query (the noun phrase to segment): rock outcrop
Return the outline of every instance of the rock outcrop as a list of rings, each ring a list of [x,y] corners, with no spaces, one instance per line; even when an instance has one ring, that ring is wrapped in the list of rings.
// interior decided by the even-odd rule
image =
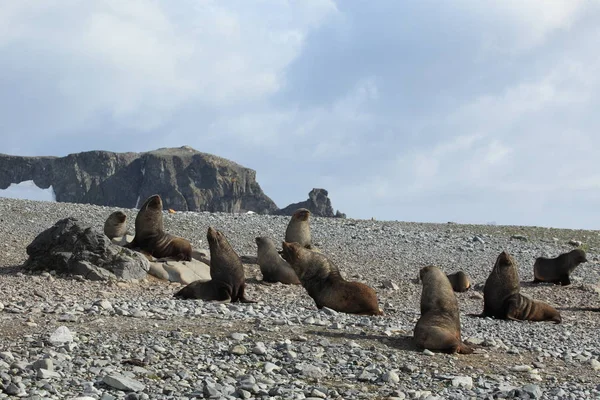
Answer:
[[[93,228],[82,226],[75,218],[66,218],[58,221],[55,225],[39,234],[26,249],[29,259],[24,263],[24,268],[36,271],[45,270],[54,270],[58,272],[73,275],[80,275],[87,279],[94,280],[105,280],[112,279],[133,280],[145,278],[150,267],[148,260],[140,253],[122,247],[112,243],[104,233],[97,231]]]
[[[334,212],[331,201],[328,197],[328,191],[324,189],[314,188],[308,194],[309,198],[305,202],[294,203],[287,206],[272,213],[276,215],[282,215],[291,216],[298,208],[307,208],[314,216],[329,217],[334,217],[345,218],[346,215],[338,211]]]
[[[178,148],[165,148],[142,153],[119,153],[104,151],[93,151],[71,154],[64,157],[25,157],[0,154],[0,189],[7,189],[11,184],[32,180],[39,187],[45,189],[52,186],[58,202],[86,203],[127,208],[137,208],[141,201],[154,194],[160,194],[165,208],[183,211],[240,212],[252,211],[262,214],[268,214],[278,209],[274,202],[264,194],[256,180],[256,172],[226,159],[197,151],[187,146]]]

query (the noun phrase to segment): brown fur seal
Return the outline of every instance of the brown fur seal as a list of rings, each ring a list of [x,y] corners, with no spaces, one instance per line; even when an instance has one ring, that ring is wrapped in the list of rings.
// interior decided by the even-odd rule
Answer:
[[[562,285],[571,285],[570,275],[577,266],[582,263],[587,262],[585,251],[581,249],[575,249],[569,252],[561,254],[555,258],[549,258],[541,257],[537,258],[534,264],[534,283],[541,282],[549,282]]]
[[[308,209],[300,208],[294,212],[288,224],[285,235],[285,242],[295,242],[308,249],[312,249],[311,235],[310,231],[309,218],[311,213]]]
[[[503,251],[498,257],[490,274],[485,283],[484,290],[484,311],[478,316],[485,317],[492,317],[500,319],[540,321],[553,321],[556,323],[560,323],[562,319],[559,313],[555,308],[544,302],[533,300],[519,293],[520,289],[519,277],[515,261],[507,252]]]
[[[449,281],[450,281],[453,291],[458,292],[465,292],[471,287],[471,283],[469,278],[467,274],[462,271],[459,271],[452,274],[447,275]]]
[[[283,242],[283,258],[289,262],[308,293],[314,300],[318,308],[327,307],[340,312],[365,315],[379,315],[383,314],[378,305],[378,300],[375,290],[365,284],[358,282],[346,281],[341,275],[337,267],[324,255],[307,249],[297,243]]]
[[[109,215],[104,224],[104,232],[106,236],[110,239],[121,237],[125,236],[127,232],[127,228],[126,221],[127,217],[126,214],[121,211],[115,211]]]
[[[162,210],[164,206],[159,195],[153,195],[148,198],[141,207],[136,217],[135,224],[135,236],[131,243],[124,246],[133,249],[139,249],[148,253],[155,258],[160,258],[171,257],[178,260],[191,261],[192,257],[192,246],[186,239],[169,234],[164,231]]]
[[[263,276],[263,281],[268,282],[280,282],[286,284],[299,284],[301,283],[296,274],[289,264],[279,255],[272,240],[267,237],[256,237],[255,239],[257,246],[257,262],[260,267],[261,272]]]
[[[450,353],[470,354],[474,351],[462,341],[458,302],[447,276],[438,268],[434,266],[428,266],[420,269],[420,278],[423,284],[420,307],[421,315],[414,329],[414,340],[419,348]]]
[[[223,234],[212,227],[209,227],[207,233],[207,240],[209,244],[210,254],[210,268],[211,280],[206,282],[195,281],[189,284],[176,293],[173,297],[219,301],[225,303],[239,301],[245,303],[255,303],[245,297],[245,275],[242,263],[238,255],[233,249]]]

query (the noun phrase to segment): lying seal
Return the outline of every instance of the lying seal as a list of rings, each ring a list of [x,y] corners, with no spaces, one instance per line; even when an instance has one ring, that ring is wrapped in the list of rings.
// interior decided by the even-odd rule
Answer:
[[[458,292],[465,292],[471,287],[471,283],[469,278],[467,274],[462,271],[459,271],[452,274],[446,275],[451,284],[453,291]]]
[[[147,253],[156,258],[172,257],[179,261],[191,261],[192,247],[189,241],[183,238],[169,234],[164,231],[162,210],[164,206],[159,195],[153,195],[148,198],[141,207],[136,217],[135,224],[135,236],[131,243],[124,246],[133,249],[139,249]]]
[[[515,261],[507,252],[503,251],[498,257],[493,268],[485,283],[484,290],[484,308],[483,313],[477,316],[486,317],[492,317],[500,319],[540,321],[552,321],[559,324],[562,320],[560,314],[555,308],[544,302],[533,300],[519,293],[520,289],[519,277]]]
[[[581,249],[575,249],[569,252],[561,254],[555,258],[549,258],[541,257],[537,258],[534,264],[534,283],[543,282],[549,282],[562,285],[571,285],[570,275],[577,266],[582,263],[587,262],[585,251]]]
[[[121,237],[125,236],[127,232],[127,228],[126,221],[127,217],[126,214],[121,211],[115,211],[109,215],[104,224],[104,232],[106,236],[110,239]]]
[[[295,242],[306,248],[311,249],[312,247],[309,219],[311,213],[308,209],[300,208],[294,212],[288,224],[285,235],[285,242]]]
[[[337,267],[324,255],[307,249],[298,243],[283,242],[283,258],[289,262],[309,295],[315,301],[317,308],[327,307],[340,312],[365,315],[379,315],[383,314],[378,305],[378,300],[375,290],[363,283],[347,281],[342,277]]]
[[[423,284],[420,307],[421,315],[414,329],[414,340],[419,348],[450,353],[470,354],[474,351],[462,342],[458,303],[452,287],[446,275],[438,268],[434,266],[428,266],[420,269],[420,278]]]
[[[210,270],[211,280],[206,282],[196,281],[189,284],[176,293],[174,297],[190,299],[200,299],[210,301],[217,301],[225,303],[239,301],[245,303],[255,303],[255,301],[248,300],[244,295],[245,287],[245,275],[242,263],[238,255],[233,249],[223,234],[212,227],[209,227],[207,233],[207,240],[209,244],[210,254]]]
[[[267,237],[256,237],[255,239],[257,246],[257,262],[260,267],[261,272],[263,276],[263,281],[268,282],[280,282],[286,284],[299,284],[301,283],[296,274],[289,264],[279,255],[272,240]]]

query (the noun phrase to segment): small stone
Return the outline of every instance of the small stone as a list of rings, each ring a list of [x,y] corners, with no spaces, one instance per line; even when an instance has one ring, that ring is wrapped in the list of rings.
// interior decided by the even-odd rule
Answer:
[[[65,343],[69,343],[73,341],[73,337],[72,334],[69,329],[65,326],[60,326],[60,327],[56,329],[52,335],[50,336],[49,341],[54,345],[61,345]]]
[[[253,353],[259,355],[263,355],[267,353],[267,350],[263,342],[257,342],[255,346],[252,350]]]
[[[473,388],[473,380],[471,377],[465,376],[457,376],[452,379],[452,386],[455,387],[460,387],[469,390]]]
[[[229,353],[231,354],[238,355],[243,355],[248,353],[248,351],[246,347],[242,345],[235,345],[229,349]]]
[[[394,384],[399,382],[400,380],[399,376],[398,375],[395,371],[391,370],[386,372],[382,375],[381,380],[385,382]]]
[[[576,247],[580,247],[582,244],[582,242],[577,240],[572,239],[570,240],[569,240],[568,244]]]
[[[51,371],[44,369],[39,369],[37,373],[37,378],[42,379],[59,378],[62,376],[58,373],[53,371]]]
[[[528,372],[532,370],[533,369],[531,366],[527,365],[519,365],[511,368],[512,371],[519,372]]]
[[[541,388],[537,385],[532,384],[528,384],[523,387],[522,390],[527,393],[531,397],[535,399],[539,398],[541,397],[543,392],[542,392]]]
[[[267,373],[269,373],[275,370],[278,370],[282,368],[278,366],[277,365],[270,362],[266,362],[264,365],[264,371]]]
[[[515,239],[518,240],[527,241],[528,239],[525,235],[517,234],[511,236],[511,239]]]
[[[590,359],[589,363],[593,370],[600,370],[600,361],[599,361],[596,359]]]
[[[119,374],[112,374],[104,377],[103,382],[108,385],[119,390],[128,391],[135,391],[135,392],[144,390],[145,386],[144,384],[135,380],[131,379]]]
[[[473,237],[472,241],[474,242],[478,242],[482,244],[485,244],[485,241],[480,237],[476,235],[476,236]]]
[[[424,349],[423,354],[429,356],[434,356],[434,353],[431,351],[427,349]]]
[[[321,391],[315,388],[311,392],[311,397],[316,398],[321,398],[323,399],[327,397],[327,395]]]
[[[240,333],[235,332],[230,334],[230,338],[237,341],[242,341],[245,337],[247,335]]]
[[[399,286],[394,282],[390,280],[386,280],[382,282],[382,286],[386,289],[397,290],[399,290]]]
[[[338,312],[332,309],[327,307],[322,307],[320,311],[325,313],[325,314],[334,316],[338,315]]]
[[[483,299],[483,295],[481,293],[477,292],[473,292],[470,297],[472,299],[480,300]]]
[[[484,343],[484,339],[480,338],[472,337],[470,337],[464,340],[466,344],[475,345],[481,345]]]

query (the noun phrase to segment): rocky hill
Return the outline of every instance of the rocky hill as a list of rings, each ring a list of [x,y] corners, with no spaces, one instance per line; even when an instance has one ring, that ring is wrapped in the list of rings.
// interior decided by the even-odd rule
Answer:
[[[119,153],[104,151],[93,151],[71,154],[64,157],[25,157],[0,154],[0,189],[6,189],[11,184],[31,180],[39,187],[44,189],[52,186],[58,202],[84,203],[129,208],[137,207],[149,196],[157,193],[161,195],[165,207],[181,211],[239,212],[252,211],[265,215],[279,209],[262,190],[256,180],[256,172],[226,159],[197,151],[187,146],[177,148],[166,148],[140,153]]]

